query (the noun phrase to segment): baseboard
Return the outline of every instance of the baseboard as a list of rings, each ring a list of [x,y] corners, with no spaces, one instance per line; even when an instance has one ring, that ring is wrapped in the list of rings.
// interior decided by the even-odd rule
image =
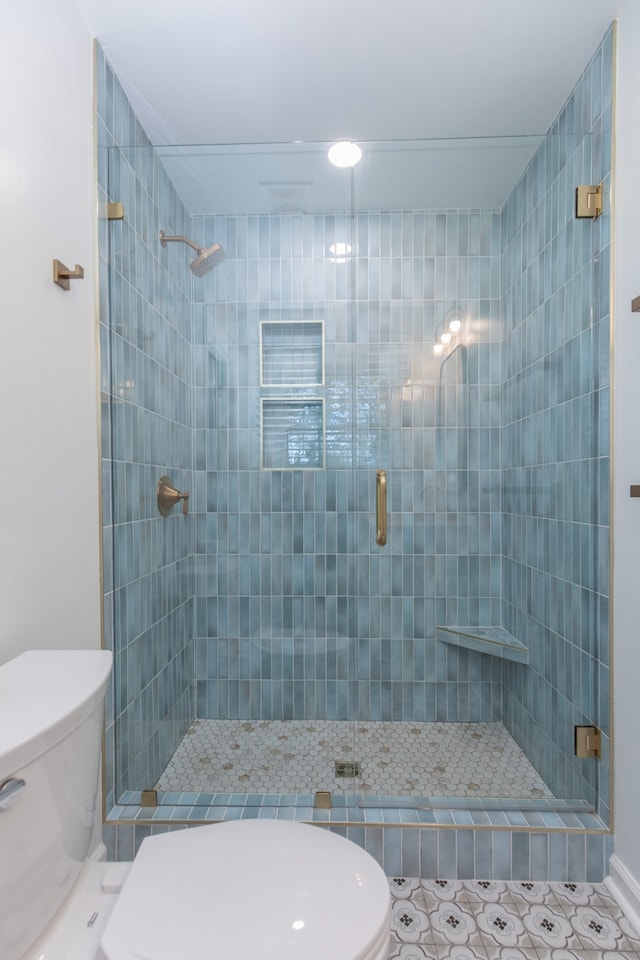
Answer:
[[[640,884],[614,853],[609,860],[609,874],[605,879],[605,884],[636,931],[640,933]]]

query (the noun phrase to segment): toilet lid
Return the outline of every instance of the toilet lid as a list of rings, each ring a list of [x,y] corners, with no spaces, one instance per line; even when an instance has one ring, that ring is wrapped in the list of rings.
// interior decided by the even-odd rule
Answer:
[[[203,960],[226,957],[296,960],[363,960],[383,954],[389,931],[390,895],[386,876],[375,860],[356,844],[323,828],[293,822],[270,820],[243,820],[183,830],[144,839],[100,942],[105,960]]]

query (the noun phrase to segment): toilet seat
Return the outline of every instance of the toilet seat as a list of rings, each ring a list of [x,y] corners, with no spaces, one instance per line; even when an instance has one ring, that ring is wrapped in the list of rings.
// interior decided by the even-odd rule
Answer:
[[[204,960],[209,957],[263,958],[269,960],[386,960],[389,945],[390,893],[386,876],[375,860],[356,844],[322,828],[288,821],[266,820],[243,820],[182,830],[145,839],[133,864],[100,943],[103,960]]]

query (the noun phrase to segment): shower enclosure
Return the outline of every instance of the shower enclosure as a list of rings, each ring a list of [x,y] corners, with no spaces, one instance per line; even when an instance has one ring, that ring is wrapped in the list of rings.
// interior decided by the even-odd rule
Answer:
[[[103,393],[105,634],[115,653],[114,711],[107,724],[112,803],[179,793],[222,811],[251,798],[260,805],[337,804],[422,806],[457,801],[544,805],[561,801],[608,816],[608,218],[575,220],[575,186],[609,179],[610,156],[581,121],[559,123],[546,137],[440,142],[366,143],[360,165],[342,170],[329,165],[326,144],[154,148],[146,142],[113,75],[104,67],[113,116],[129,116],[119,139],[101,119],[100,200],[123,202],[124,220],[101,220],[101,356]],[[203,276],[189,270],[192,251],[161,241],[161,233],[188,239],[202,253],[218,243],[227,255]],[[601,733],[601,759],[575,757],[574,727],[594,725]],[[161,476],[183,498],[162,516],[156,499]]]

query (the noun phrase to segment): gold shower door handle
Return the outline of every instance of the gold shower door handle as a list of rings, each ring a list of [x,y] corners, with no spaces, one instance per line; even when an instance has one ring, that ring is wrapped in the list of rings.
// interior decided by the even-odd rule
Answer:
[[[386,545],[387,533],[386,490],[387,482],[386,472],[383,470],[378,470],[376,474],[376,541],[377,545],[382,546]]]

